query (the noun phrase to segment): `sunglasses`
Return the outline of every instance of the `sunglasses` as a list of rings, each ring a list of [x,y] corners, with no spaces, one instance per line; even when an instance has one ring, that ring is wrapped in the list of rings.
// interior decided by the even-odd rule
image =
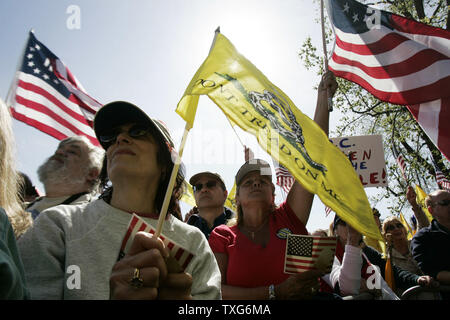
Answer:
[[[442,200],[435,203],[439,205],[442,206],[448,206],[450,204],[450,200],[448,199],[444,199],[446,200]]]
[[[397,223],[395,224],[391,224],[386,227],[386,231],[391,231],[397,228],[403,228],[403,225],[401,223]]]
[[[205,185],[209,190],[217,185],[217,181],[212,181],[214,180],[210,181],[209,181],[204,184],[198,183],[200,184],[195,184],[193,187],[194,192],[198,192],[202,190]]]
[[[115,128],[111,132],[100,135],[98,136],[99,140],[105,148],[106,149],[116,142],[118,135],[124,131],[119,128]],[[150,128],[146,126],[140,125],[134,125],[129,128],[127,133],[130,137],[135,139],[138,138],[142,137],[146,135],[150,132]]]

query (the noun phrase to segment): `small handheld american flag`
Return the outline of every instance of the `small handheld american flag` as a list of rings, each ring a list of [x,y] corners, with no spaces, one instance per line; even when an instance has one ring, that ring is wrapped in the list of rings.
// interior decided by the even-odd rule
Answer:
[[[320,270],[330,274],[334,258],[337,241],[337,237],[323,237],[288,234],[287,241],[285,259],[285,265],[284,272],[290,274],[301,273],[310,270]]]
[[[289,193],[290,189],[295,181],[294,177],[291,174],[285,167],[280,164],[279,165],[279,166],[275,168],[277,183],[277,185],[281,187],[286,193]]]
[[[128,252],[131,247],[134,238],[137,232],[141,231],[151,233],[149,234],[154,234],[156,229],[147,223],[141,218],[134,213],[129,223],[127,231],[123,239],[120,251],[119,260]],[[193,254],[182,247],[174,241],[160,234],[159,238],[163,241],[164,245],[168,248],[170,253],[170,257],[174,259],[178,263],[181,268],[181,271],[184,271],[194,256]]]

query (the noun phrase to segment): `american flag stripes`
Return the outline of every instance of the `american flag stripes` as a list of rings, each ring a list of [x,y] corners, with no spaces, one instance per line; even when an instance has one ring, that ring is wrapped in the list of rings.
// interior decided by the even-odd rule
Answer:
[[[332,211],[332,209],[330,207],[326,206],[325,209],[325,213],[327,218],[328,216]]]
[[[279,163],[279,167],[275,167],[275,169],[277,184],[279,186],[287,193],[289,193],[289,191],[295,181],[294,177],[293,177],[287,169],[280,164]]]
[[[331,270],[334,258],[337,241],[337,237],[322,237],[288,234],[287,241],[285,259],[285,265],[284,272],[290,274],[301,273],[308,270],[322,270],[327,273],[331,272]]]
[[[435,169],[435,176],[437,184],[443,189],[450,191],[450,182],[445,176],[442,171],[441,172],[437,165],[434,161],[433,158],[431,158]]]
[[[84,135],[95,145],[99,145],[92,128],[92,121],[101,104],[87,94],[79,82],[61,60],[36,38],[33,32],[30,32],[28,41],[26,45],[21,66],[16,75],[9,97],[8,105],[14,118],[38,129],[60,140],[76,135]]]
[[[408,109],[427,135],[446,158],[450,161],[450,130],[448,124],[450,121],[450,98],[442,98],[429,102],[407,106]]]
[[[405,170],[406,168],[406,164],[404,159],[401,153],[398,152],[395,146],[395,144],[393,144],[393,151],[394,157],[395,157],[399,168],[405,181],[408,181]]]
[[[292,186],[295,181],[295,179],[285,167],[280,164],[278,167],[274,161],[277,185],[281,187],[286,193],[290,193],[289,192]],[[325,206],[325,213],[326,217],[330,214],[332,210],[329,206]]]
[[[120,252],[119,258],[123,257],[129,250],[132,244],[134,238],[137,233],[141,231],[151,233],[149,234],[154,234],[156,230],[155,228],[148,224],[141,218],[134,213],[128,225],[127,231],[123,239],[121,247]],[[169,250],[170,256],[174,258],[178,263],[184,271],[194,256],[194,255],[182,247],[174,241],[160,234],[160,238]]]
[[[333,71],[335,75],[359,84],[380,100],[395,104],[406,105],[427,134],[445,156],[449,159],[450,155],[450,128],[447,124],[450,119],[450,90],[450,31],[430,26],[389,13],[371,8],[353,0],[327,0],[328,14],[333,26],[336,39],[333,53],[328,68]]]

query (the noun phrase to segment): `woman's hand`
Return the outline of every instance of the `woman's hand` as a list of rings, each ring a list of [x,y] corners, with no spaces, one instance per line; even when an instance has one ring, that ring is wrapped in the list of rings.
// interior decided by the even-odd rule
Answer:
[[[111,299],[154,299],[158,298],[159,288],[167,280],[168,272],[165,260],[169,257],[169,253],[161,239],[154,238],[148,233],[142,232],[138,232],[127,255],[113,266],[112,273],[110,277],[110,295]]]
[[[275,287],[275,295],[276,299],[285,300],[292,300],[311,299],[318,291],[320,287],[319,281],[319,277],[323,276],[323,272],[318,270],[310,270],[304,272],[300,274],[296,274],[291,276],[283,282]]]

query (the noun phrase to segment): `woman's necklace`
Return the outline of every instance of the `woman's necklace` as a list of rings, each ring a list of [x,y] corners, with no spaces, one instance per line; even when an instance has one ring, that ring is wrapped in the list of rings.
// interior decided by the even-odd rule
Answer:
[[[243,225],[243,229],[244,229],[246,233],[250,234],[250,235],[253,241],[255,238],[255,234],[259,233],[266,225],[268,220],[267,218],[261,225],[256,228],[252,230],[250,230],[247,226]]]

